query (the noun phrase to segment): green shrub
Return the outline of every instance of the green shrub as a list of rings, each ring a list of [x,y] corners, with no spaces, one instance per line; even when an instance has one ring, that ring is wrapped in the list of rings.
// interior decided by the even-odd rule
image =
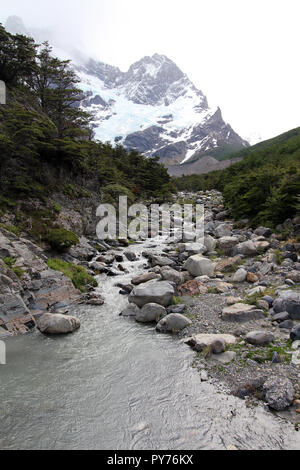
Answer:
[[[76,234],[60,227],[59,229],[50,229],[48,233],[44,236],[44,240],[51,246],[51,248],[59,252],[63,252],[72,246],[79,244],[79,240]]]
[[[15,263],[16,261],[16,259],[11,257],[4,257],[3,260],[6,265],[11,269]]]
[[[24,274],[23,270],[21,268],[15,267],[17,268],[12,268],[12,270],[21,280]]]
[[[53,209],[56,214],[60,214],[61,210],[61,207],[56,203],[53,204]]]
[[[117,205],[119,202],[119,197],[122,196],[127,196],[128,198],[129,204],[133,202],[135,198],[132,192],[127,188],[119,184],[115,183],[116,184],[110,184],[106,186],[102,189],[102,196],[103,202],[112,204],[116,203]]]
[[[86,286],[90,285],[97,288],[98,284],[94,277],[89,274],[85,268],[74,264],[63,261],[59,259],[50,259],[47,263],[50,268],[57,271],[61,272],[72,280],[74,286],[82,292],[86,292]]]
[[[0,228],[2,228],[12,233],[17,236],[19,235],[21,231],[20,228],[16,227],[17,226],[10,225],[0,224]]]

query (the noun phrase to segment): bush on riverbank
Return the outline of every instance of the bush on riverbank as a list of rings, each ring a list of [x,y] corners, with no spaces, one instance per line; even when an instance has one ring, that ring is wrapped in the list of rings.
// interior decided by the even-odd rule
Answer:
[[[92,275],[90,275],[84,267],[76,265],[75,264],[66,262],[59,259],[50,259],[47,263],[50,268],[57,271],[61,272],[72,280],[74,286],[82,292],[85,293],[86,291],[86,286],[91,285],[89,286],[96,287],[99,285]]]

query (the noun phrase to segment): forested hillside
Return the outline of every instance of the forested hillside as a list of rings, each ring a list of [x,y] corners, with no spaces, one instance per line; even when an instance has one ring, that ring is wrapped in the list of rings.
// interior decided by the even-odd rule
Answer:
[[[158,162],[158,158],[147,159],[135,152],[128,152],[121,146],[114,148],[110,144],[94,141],[92,129],[90,124],[91,116],[79,108],[78,103],[84,97],[82,92],[78,87],[78,80],[68,61],[61,61],[51,56],[51,49],[47,43],[39,46],[31,39],[25,36],[9,34],[0,24],[0,79],[6,83],[7,91],[7,105],[0,106],[0,209],[2,213],[16,206],[17,202],[35,198],[48,206],[49,197],[54,193],[60,193],[73,199],[96,197],[104,201],[115,202],[118,194],[127,194],[130,200],[155,197],[167,197],[172,187],[166,169]]]
[[[183,176],[173,180],[179,190],[196,190],[217,189],[223,192],[227,204],[232,210],[234,217],[239,218],[244,217],[249,218],[254,225],[263,224],[274,226],[295,215],[300,208],[300,127],[270,140],[266,141],[244,150],[238,152],[233,156],[244,159],[224,170],[202,175]]]

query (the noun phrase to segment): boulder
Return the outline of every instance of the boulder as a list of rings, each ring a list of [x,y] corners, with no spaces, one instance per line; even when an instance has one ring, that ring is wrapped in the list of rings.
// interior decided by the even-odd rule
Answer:
[[[264,383],[263,387],[263,391],[266,401],[271,408],[277,411],[282,411],[288,408],[293,402],[295,393],[292,382],[288,378],[277,376],[275,376],[270,378]]]
[[[222,223],[218,225],[215,231],[217,237],[220,238],[225,237],[229,237],[231,236],[232,226],[228,224]]]
[[[178,305],[174,305],[166,308],[168,314],[174,313],[181,314],[183,313],[186,308],[186,305],[184,304],[180,304]]]
[[[238,354],[234,351],[227,351],[216,355],[214,354],[207,359],[207,362],[211,364],[212,365],[218,364],[222,364],[224,365],[229,364],[234,361],[237,355]]]
[[[159,266],[163,267],[166,266],[172,266],[176,264],[175,261],[172,260],[166,257],[158,256],[151,256],[151,265],[152,267]]]
[[[137,315],[140,311],[139,307],[133,304],[130,304],[121,312],[120,316],[129,317],[136,317]]]
[[[268,344],[273,341],[274,341],[274,337],[273,333],[265,331],[251,331],[246,335],[245,339],[249,344],[256,345],[264,345]]]
[[[294,322],[291,320],[286,320],[281,323],[279,323],[279,328],[281,329],[292,330],[294,326]]]
[[[247,296],[250,297],[257,294],[262,294],[266,289],[266,287],[264,286],[258,286],[248,291]]]
[[[241,303],[243,299],[239,297],[236,297],[230,296],[226,298],[226,304],[229,306],[231,306],[238,303]]]
[[[184,281],[184,276],[179,272],[169,267],[166,267],[161,269],[161,276],[163,280],[168,281],[169,281],[176,284],[177,285],[182,284]]]
[[[151,303],[144,305],[141,310],[140,309],[136,315],[136,320],[137,322],[146,323],[157,322],[163,317],[167,315],[166,309],[160,305],[154,303]]]
[[[239,283],[244,282],[246,281],[247,275],[247,271],[243,268],[241,268],[237,270],[233,277],[233,282]]]
[[[242,260],[243,259],[239,256],[234,256],[236,257],[233,257],[222,259],[221,260],[217,262],[215,269],[218,272],[224,272],[232,270],[235,266],[240,264]]]
[[[249,240],[247,241],[236,245],[235,249],[235,253],[237,254],[241,254],[245,256],[253,256],[257,254],[258,252],[256,247],[253,241]]]
[[[229,256],[232,254],[233,250],[233,249],[238,243],[238,239],[235,237],[225,236],[227,237],[224,237],[220,238],[219,243],[219,247],[225,255]]]
[[[147,304],[151,303],[155,303],[164,306],[169,306],[172,302],[175,293],[174,288],[169,282],[165,281],[151,281],[135,287],[131,293],[129,297],[129,302],[135,304],[139,307],[142,307]]]
[[[263,311],[256,308],[256,306],[240,303],[238,303],[231,306],[225,307],[222,312],[222,316],[223,320],[231,321],[242,322],[261,319],[265,318],[265,315]]]
[[[150,272],[145,274],[144,274],[133,279],[132,279],[131,283],[136,286],[156,279],[160,279],[161,277],[160,275],[152,272]]]
[[[258,236],[262,236],[266,238],[269,238],[272,234],[272,230],[269,228],[264,227],[260,227],[256,229],[254,233]]]
[[[278,313],[274,315],[273,315],[272,319],[277,322],[280,323],[284,322],[285,321],[290,319],[289,313],[287,312],[280,312],[282,313]]]
[[[63,315],[59,314],[54,314],[46,313],[39,318],[37,322],[37,327],[41,333],[46,334],[51,334],[56,335],[73,333],[75,331],[80,328],[80,320],[72,316]]]
[[[255,241],[254,244],[257,250],[257,251],[262,252],[260,251],[265,251],[269,249],[271,245],[270,244],[268,241]]]
[[[296,325],[292,330],[290,334],[290,337],[292,341],[300,340],[300,325]]]
[[[247,282],[251,283],[255,283],[258,282],[259,278],[258,277],[255,273],[251,272],[248,272],[247,275]]]
[[[135,253],[130,251],[125,251],[127,252],[124,252],[125,257],[130,261],[132,262],[137,260],[137,257]]]
[[[262,300],[258,300],[256,304],[259,309],[262,309],[268,311],[269,309],[269,305],[267,301],[260,299]]]
[[[213,236],[207,235],[206,235],[204,239],[204,244],[206,247],[208,252],[210,252],[214,251],[217,245],[217,240],[212,237]]]
[[[300,283],[300,271],[293,271],[289,272],[286,276],[286,278],[290,279],[295,283]]]
[[[68,252],[73,257],[81,261],[89,261],[97,254],[97,250],[91,246],[87,239],[85,237],[81,237],[80,239],[80,243],[77,245],[71,247]]]
[[[280,292],[279,297],[274,301],[273,308],[275,313],[288,312],[292,320],[300,320],[300,294],[296,292],[287,290],[287,291]]]
[[[175,333],[182,330],[188,326],[192,323],[189,319],[184,316],[180,314],[173,314],[173,313],[168,315],[164,318],[158,323],[156,328],[157,330],[158,331],[162,333],[173,332]]]
[[[194,255],[187,260],[184,266],[184,270],[185,268],[192,276],[196,277],[206,275],[211,277],[214,275],[215,265],[213,262],[208,259],[203,257],[200,255]]]

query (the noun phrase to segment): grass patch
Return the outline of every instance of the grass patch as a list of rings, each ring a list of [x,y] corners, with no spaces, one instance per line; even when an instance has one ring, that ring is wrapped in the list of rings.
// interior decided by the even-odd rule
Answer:
[[[246,357],[249,359],[254,360],[259,363],[271,362],[273,358],[273,353],[277,352],[282,362],[287,363],[285,364],[290,364],[292,356],[291,354],[287,352],[285,348],[278,346],[266,346],[265,348],[261,348],[253,350],[248,352]]]
[[[16,259],[11,257],[4,257],[2,258],[4,263],[5,263],[11,270],[16,261]]]
[[[275,249],[277,250],[274,250],[274,253],[276,257],[276,261],[278,265],[281,265],[283,263],[284,259],[282,255],[280,250],[279,249]]]
[[[0,224],[0,228],[4,229],[17,236],[19,236],[21,232],[20,228],[17,227],[13,225],[10,225]]]
[[[172,305],[177,305],[184,304],[184,303],[183,299],[177,296],[174,296],[172,300],[171,306]]]
[[[47,263],[50,268],[57,271],[61,272],[72,280],[74,286],[82,292],[86,292],[86,286],[90,285],[94,287],[98,287],[98,284],[94,277],[90,275],[84,267],[78,266],[74,264],[63,261],[59,259],[50,259]]]

